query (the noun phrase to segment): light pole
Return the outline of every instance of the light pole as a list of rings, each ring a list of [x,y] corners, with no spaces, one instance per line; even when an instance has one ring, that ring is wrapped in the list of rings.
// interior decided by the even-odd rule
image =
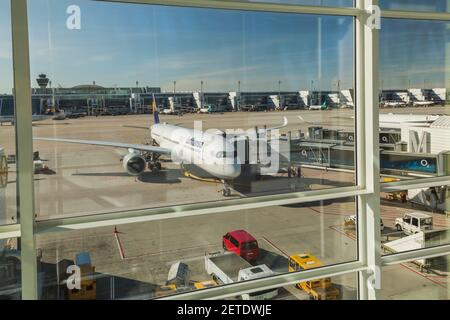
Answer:
[[[238,104],[237,106],[237,110],[240,111],[241,107],[241,82],[242,81],[238,80],[238,95],[237,100]]]
[[[281,97],[281,80],[278,80],[278,93],[279,105],[280,110],[282,106]]]
[[[340,106],[340,92],[341,94],[340,85],[340,80],[337,80],[336,87],[337,85],[337,94],[338,102],[338,106]]]
[[[202,110],[204,102],[203,91],[203,85],[204,83],[202,79],[200,83],[201,84],[200,97],[200,107]]]

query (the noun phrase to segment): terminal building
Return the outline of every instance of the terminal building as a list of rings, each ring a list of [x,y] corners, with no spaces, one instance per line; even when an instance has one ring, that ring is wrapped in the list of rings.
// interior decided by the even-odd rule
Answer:
[[[240,92],[185,92],[181,91],[175,92],[162,92],[160,87],[104,87],[95,83],[87,85],[80,85],[69,88],[57,87],[48,87],[52,84],[45,74],[40,74],[36,81],[39,87],[32,88],[33,114],[40,114],[57,110],[62,110],[66,112],[84,112],[88,114],[111,114],[146,113],[151,112],[152,100],[155,96],[157,106],[161,109],[170,110],[171,113],[184,112],[193,112],[198,111],[207,106],[216,106],[219,111],[241,111],[290,110],[307,108],[311,105],[325,104],[329,107],[335,108],[342,107],[354,107],[354,90],[327,91],[314,91],[306,90],[294,92],[280,91]],[[0,99],[0,114],[4,116],[13,114],[14,103],[12,95],[2,95]]]

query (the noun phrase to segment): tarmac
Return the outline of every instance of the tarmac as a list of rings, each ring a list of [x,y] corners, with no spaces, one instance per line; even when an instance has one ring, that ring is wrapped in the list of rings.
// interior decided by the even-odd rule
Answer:
[[[278,272],[287,272],[287,257],[292,254],[308,252],[316,256],[326,265],[357,260],[356,233],[343,227],[345,217],[355,214],[355,198],[332,201],[273,207],[155,221],[117,227],[118,234],[110,227],[37,235],[37,244],[42,253],[42,262],[52,265],[63,259],[73,260],[78,252],[90,252],[99,277],[98,298],[151,298],[153,289],[165,283],[170,265],[181,260],[189,265],[192,279],[200,281],[211,279],[204,269],[204,254],[222,249],[221,238],[226,232],[236,229],[245,229],[256,237],[266,257],[273,257],[267,263]],[[163,161],[163,171],[156,173],[146,172],[137,178],[127,175],[120,161],[123,150],[101,147],[41,141],[35,141],[34,147],[50,171],[35,176],[35,197],[37,220],[41,220],[143,208],[152,208],[223,200],[220,184],[200,181],[185,177],[178,166],[168,161]],[[280,125],[286,115],[290,124],[282,131],[305,132],[309,126],[319,125],[325,128],[354,130],[353,109],[327,111],[247,112],[200,115],[188,114],[181,116],[161,115],[162,121],[192,128],[195,121],[202,121],[203,129],[249,128]],[[34,137],[53,137],[139,143],[149,142],[149,131],[126,127],[122,125],[149,127],[152,123],[152,115],[133,115],[129,116],[90,117],[57,121],[49,120],[34,123],[33,130]],[[250,190],[234,190],[230,199],[270,194],[354,185],[354,173],[303,168],[301,178],[289,178],[285,175],[270,177],[254,183]],[[442,285],[442,279],[448,282],[447,274],[442,275],[438,283],[411,264],[383,268],[382,298],[392,298],[449,297],[448,285]],[[394,232],[394,219],[413,209],[409,206],[383,200],[381,214],[386,227],[384,233]],[[7,212],[3,220],[10,224],[16,222],[16,187],[14,166],[11,166],[6,194]],[[344,299],[356,299],[357,278],[356,273],[331,279],[340,287]],[[0,143],[8,154],[15,154],[13,127],[3,125],[0,129]],[[307,295],[292,285],[281,289],[279,299],[308,299]],[[440,107],[416,108],[408,112],[441,113],[445,110]],[[435,219],[444,229],[450,226],[448,219],[437,213]],[[406,113],[406,109],[382,109],[382,112]],[[120,252],[118,241],[124,249]]]

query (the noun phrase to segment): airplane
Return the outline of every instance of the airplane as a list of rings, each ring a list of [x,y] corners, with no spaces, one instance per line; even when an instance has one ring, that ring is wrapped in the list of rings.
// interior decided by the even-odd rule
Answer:
[[[436,103],[433,101],[414,101],[413,104],[413,106],[432,106]]]
[[[386,101],[388,102],[384,102],[384,106],[387,107],[406,107],[407,105],[407,103],[403,101]]]
[[[328,105],[327,107],[326,102],[325,102],[321,105],[313,105],[309,106],[309,110],[328,110]]]
[[[16,124],[15,123],[15,117],[14,115],[10,115],[8,116],[0,116],[0,125],[3,125],[3,123],[9,123],[12,125]],[[45,120],[53,118],[51,117],[53,116],[43,115],[32,115],[32,120],[33,122],[37,121],[41,121]]]
[[[222,112],[226,111],[226,107],[224,106],[218,106],[211,104],[209,104],[199,110],[200,113],[209,113]]]
[[[32,120],[33,122],[46,120],[51,118],[56,119],[56,117],[61,117],[59,116],[64,115],[64,111],[57,113],[53,115],[45,114],[33,114],[32,116]],[[15,115],[1,115],[2,108],[0,103],[0,127],[4,123],[9,123],[12,125],[16,124],[15,123]]]
[[[241,166],[238,162],[234,143],[239,137],[235,135],[230,139],[221,131],[213,133],[205,132],[160,122],[159,113],[153,101],[153,125],[150,127],[128,126],[134,128],[150,130],[150,136],[153,141],[153,145],[147,145],[101,141],[55,138],[33,138],[36,140],[83,144],[128,149],[128,153],[122,159],[124,169],[132,176],[138,176],[148,168],[151,171],[161,170],[160,155],[170,156],[171,160],[181,164],[181,167],[185,170],[185,164],[193,164],[215,178],[223,184],[222,195],[226,197],[231,195],[230,183],[241,174]],[[264,129],[268,131],[282,128],[287,126],[288,122],[285,116],[283,124],[272,128]]]

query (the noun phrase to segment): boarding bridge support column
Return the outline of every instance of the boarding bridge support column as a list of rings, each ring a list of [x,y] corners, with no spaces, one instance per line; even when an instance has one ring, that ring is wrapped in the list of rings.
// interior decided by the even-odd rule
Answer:
[[[3,225],[7,223],[6,200],[6,189],[8,181],[8,167],[6,155],[3,149],[1,147],[0,150],[0,225]]]
[[[444,186],[445,190],[444,208],[446,216],[450,216],[450,185],[446,185],[448,186]],[[448,152],[443,153],[443,163],[444,175],[449,176],[450,176],[450,151],[446,151]]]

